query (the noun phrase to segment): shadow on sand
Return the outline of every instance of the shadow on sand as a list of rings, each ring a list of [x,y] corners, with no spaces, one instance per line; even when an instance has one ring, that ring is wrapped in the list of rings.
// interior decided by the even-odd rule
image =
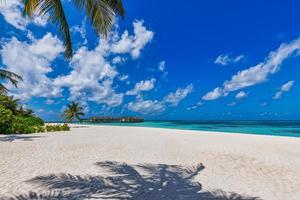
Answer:
[[[153,164],[131,165],[115,162],[100,162],[95,165],[106,171],[106,176],[76,176],[69,174],[55,174],[44,176],[38,176],[28,181],[28,183],[33,184],[50,192],[46,194],[41,194],[34,192],[30,192],[27,194],[6,198],[12,200],[28,200],[41,199],[45,200],[62,199],[95,199],[134,200],[257,200],[260,198],[254,197],[248,197],[233,193],[225,192],[221,190],[209,191],[204,191],[200,183],[193,181],[193,178],[199,174],[205,167],[201,164],[189,168],[176,165]]]
[[[26,136],[10,135],[6,135],[4,136],[0,136],[0,142],[7,142],[22,141],[32,141],[37,138],[41,138],[43,136]]]

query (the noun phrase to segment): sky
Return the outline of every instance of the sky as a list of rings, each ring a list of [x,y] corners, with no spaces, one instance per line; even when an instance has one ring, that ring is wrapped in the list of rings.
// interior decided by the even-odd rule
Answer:
[[[83,107],[87,117],[108,115],[117,116],[140,116],[146,119],[175,120],[293,120],[300,120],[300,2],[295,0],[279,0],[249,1],[232,0],[226,1],[213,0],[193,1],[185,4],[181,1],[145,1],[132,0],[123,2],[126,10],[126,18],[116,20],[114,26],[106,39],[97,36],[82,12],[73,7],[72,1],[62,0],[70,27],[72,38],[74,54],[71,60],[65,59],[63,42],[57,32],[57,27],[47,22],[47,16],[36,16],[30,20],[22,16],[22,0],[11,0],[0,3],[0,67],[20,74],[23,78],[17,89],[8,83],[3,82],[10,90],[10,94],[19,99],[29,108],[33,109],[37,115],[46,120],[60,120],[62,112],[71,101],[78,101]]]

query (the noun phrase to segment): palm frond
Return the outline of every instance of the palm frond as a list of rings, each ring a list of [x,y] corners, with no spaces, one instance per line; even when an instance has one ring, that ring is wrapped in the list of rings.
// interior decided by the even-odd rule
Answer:
[[[110,6],[113,11],[123,18],[125,17],[126,13],[123,5],[122,0],[102,0],[104,1]]]
[[[115,16],[117,15],[123,18],[125,17],[125,10],[123,6],[122,0],[73,0],[75,6],[80,9],[85,10],[86,15],[95,31],[105,37],[108,35],[115,20]],[[73,52],[72,48],[72,44],[69,27],[64,11],[62,4],[60,0],[24,0],[25,4],[24,15],[28,16],[31,18],[37,13],[44,16],[47,14],[49,15],[49,21],[59,26],[59,32],[64,41],[65,47],[65,55],[67,58],[71,58]]]
[[[78,119],[80,122],[81,120],[80,116],[84,116],[83,109],[79,104],[78,102],[72,101],[63,112],[63,115],[62,115],[66,120],[66,122],[70,122],[73,121],[74,118]]]
[[[0,69],[0,79],[8,79],[16,88],[17,86],[18,81],[22,81],[23,80],[22,77],[12,72],[5,70]]]
[[[0,69],[0,79],[4,79],[4,80],[6,79],[10,82],[16,87],[17,87],[18,82],[23,80],[22,77],[12,72],[5,70]],[[0,84],[0,93],[7,93],[8,89],[2,84]]]
[[[124,8],[123,5],[122,0],[74,0],[74,3],[77,8],[82,9],[90,10],[92,6],[97,4],[98,3],[102,1],[104,3],[112,10],[118,15],[123,18],[124,18],[126,13]],[[87,13],[89,13],[88,11]]]
[[[9,91],[8,90],[4,85],[0,83],[0,94],[5,94]]]
[[[60,34],[63,39],[65,47],[65,55],[67,58],[71,58],[73,50],[72,49],[72,44],[69,27],[64,11],[62,4],[60,0],[25,0],[25,3],[24,14],[30,17],[33,17],[35,12],[36,12],[40,15],[44,16],[48,14],[49,16],[48,20],[53,23],[58,25]]]
[[[90,21],[95,31],[105,37],[107,36],[115,20],[115,16],[116,14],[124,18],[125,14],[125,11],[121,0],[75,0],[75,6],[80,9],[84,9],[86,13],[86,15]]]

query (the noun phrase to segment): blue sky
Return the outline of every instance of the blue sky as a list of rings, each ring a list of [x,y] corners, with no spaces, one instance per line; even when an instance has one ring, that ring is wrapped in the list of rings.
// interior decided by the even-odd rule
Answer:
[[[21,0],[12,0],[0,4],[0,20],[1,26],[0,39],[0,66],[20,74],[25,78],[20,84],[18,90],[5,83],[11,90],[11,94],[20,99],[40,116],[47,120],[58,120],[65,105],[72,100],[78,101],[84,106],[87,116],[102,115],[135,115],[153,119],[300,119],[300,105],[299,101],[300,91],[300,12],[300,2],[290,0],[284,1],[241,1],[237,0],[223,1],[212,0],[195,1],[184,4],[180,1],[145,1],[124,1],[127,14],[124,20],[117,19],[116,24],[107,40],[99,39],[93,31],[82,13],[76,10],[69,1],[63,1],[72,33],[74,56],[72,60],[65,60],[63,56],[63,46],[55,26],[47,23],[45,18],[37,17],[30,21],[22,17],[22,7]]]

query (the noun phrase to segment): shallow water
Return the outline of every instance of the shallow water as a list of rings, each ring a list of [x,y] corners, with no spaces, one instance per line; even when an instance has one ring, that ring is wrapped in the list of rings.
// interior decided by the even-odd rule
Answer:
[[[300,121],[179,121],[146,121],[142,123],[97,123],[99,124],[91,123],[82,123],[85,124],[101,125],[120,126],[128,126],[145,127],[166,128],[186,130],[193,130],[208,131],[221,132],[240,133],[249,134],[268,135],[279,136],[300,137]]]

